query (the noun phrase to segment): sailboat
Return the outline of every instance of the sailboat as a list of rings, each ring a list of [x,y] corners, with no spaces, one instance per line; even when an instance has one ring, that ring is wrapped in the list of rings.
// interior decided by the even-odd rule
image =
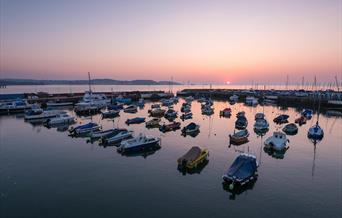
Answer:
[[[319,95],[319,103],[317,115],[317,120],[315,125],[310,128],[309,127],[308,133],[307,135],[309,139],[314,140],[322,140],[323,136],[324,138],[324,133],[323,129],[319,126],[319,122],[320,106],[320,93]]]

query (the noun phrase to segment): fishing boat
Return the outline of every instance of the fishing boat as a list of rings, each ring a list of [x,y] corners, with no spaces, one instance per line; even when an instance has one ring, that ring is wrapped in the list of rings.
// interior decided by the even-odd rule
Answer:
[[[169,124],[163,124],[163,125],[159,127],[159,129],[161,132],[176,131],[178,129],[180,129],[181,123],[179,122],[173,122]]]
[[[280,115],[273,119],[273,123],[274,121],[277,125],[278,124],[288,123],[288,120],[289,116],[285,114],[281,114],[283,115]]]
[[[89,123],[70,128],[69,131],[71,135],[76,135],[87,134],[92,132],[99,131],[101,128],[101,126],[95,123],[91,122],[89,122]]]
[[[253,126],[255,131],[258,132],[263,132],[268,131],[269,127],[269,124],[266,119],[257,119],[254,124],[254,126]]]
[[[137,106],[135,105],[131,105],[127,106],[125,109],[124,107],[124,112],[129,113],[136,113],[137,111]]]
[[[187,126],[182,129],[182,133],[185,134],[189,134],[197,132],[199,132],[199,128],[201,127],[197,124],[193,122],[191,122],[191,123],[187,125]]]
[[[295,119],[295,123],[298,123],[299,125],[300,126],[304,124],[306,124],[307,120],[307,118],[303,116],[298,117],[300,118]]]
[[[235,188],[243,186],[248,183],[253,181],[257,179],[258,174],[257,171],[258,165],[257,161],[256,156],[250,154],[242,153],[235,159],[233,163],[228,170],[228,172],[222,176],[224,183],[229,184],[229,189],[232,190]]]
[[[120,111],[116,110],[109,110],[105,112],[101,112],[102,116],[102,118],[114,118],[120,116]]]
[[[220,116],[225,117],[230,117],[231,116],[231,112],[232,112],[231,108],[226,108],[220,111]]]
[[[249,105],[254,106],[258,104],[258,99],[252,96],[248,96],[247,98],[246,96],[246,104]]]
[[[136,118],[128,119],[126,121],[127,126],[128,125],[133,124],[137,124],[145,122],[145,118],[143,117],[134,117]]]
[[[26,111],[25,112],[25,116],[24,114],[25,120],[40,120],[56,117],[63,111],[57,110],[43,110],[42,108],[38,107],[32,107],[32,108]]]
[[[159,118],[154,118],[146,122],[145,126],[148,128],[155,128],[160,126],[160,123],[161,119]]]
[[[181,119],[183,120],[192,119],[193,113],[189,112],[190,113],[185,113],[180,116]]]
[[[206,115],[210,115],[214,114],[214,109],[212,107],[208,106],[207,106],[203,108],[202,109],[202,114]]]
[[[69,106],[73,106],[74,103],[72,102],[64,102],[57,100],[55,101],[50,101],[46,103],[46,106],[49,107],[62,107]]]
[[[273,135],[266,139],[264,143],[265,144],[265,148],[272,149],[278,151],[287,150],[287,144],[289,141],[284,133],[280,132],[274,132]]]
[[[261,119],[265,119],[265,114],[263,113],[256,113],[255,116],[255,120]]]
[[[100,144],[106,145],[113,144],[117,144],[121,142],[121,141],[132,137],[133,131],[130,131],[126,129],[119,129],[117,133],[109,137],[102,137],[100,140]]]
[[[24,112],[26,110],[30,109],[32,106],[26,100],[18,99],[17,100],[9,102],[7,102],[0,104],[0,114],[18,113]]]
[[[185,168],[189,170],[196,168],[203,163],[208,160],[209,155],[209,151],[207,149],[201,148],[197,146],[193,146],[189,151],[179,158],[177,160],[178,168]]]
[[[247,129],[245,129],[240,131],[239,131],[233,134],[234,135],[229,135],[230,140],[230,144],[238,145],[243,144],[248,142],[248,139],[249,133]]]
[[[303,109],[302,113],[301,111],[301,116],[302,116],[308,119],[311,119],[313,115],[313,110],[309,109]]]
[[[177,117],[177,112],[173,109],[170,108],[170,110],[169,108],[165,114],[165,118],[169,119],[173,119]]]
[[[285,126],[282,130],[284,132],[288,135],[294,135],[298,133],[298,128],[296,124],[294,123],[290,123],[286,125]]]
[[[157,146],[159,146],[160,138],[151,136],[146,136],[142,134],[138,134],[140,135],[134,138],[122,141],[120,145],[117,150],[121,153],[123,154],[126,153],[135,152],[139,152],[148,150],[152,149]]]
[[[66,113],[61,113],[59,114],[55,117],[47,119],[47,125],[52,126],[52,125],[65,124],[71,124],[75,122],[75,117],[71,116]]]
[[[161,117],[165,115],[166,110],[159,108],[155,108],[153,109],[149,112],[152,117]]]
[[[248,124],[247,118],[243,116],[244,117],[240,117],[236,120],[235,124],[235,128],[239,130],[242,130],[246,128]]]
[[[323,129],[319,126],[318,121],[317,121],[315,125],[309,128],[308,133],[308,135],[307,133],[309,139],[316,140],[320,140],[324,137],[324,133]]]

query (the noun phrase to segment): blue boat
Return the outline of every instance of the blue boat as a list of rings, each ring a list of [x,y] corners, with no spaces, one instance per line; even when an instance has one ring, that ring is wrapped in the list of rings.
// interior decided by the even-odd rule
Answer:
[[[287,123],[288,123],[288,120],[289,116],[285,114],[281,114],[283,115],[280,115],[273,119],[274,122],[278,124]]]
[[[121,96],[118,97],[114,100],[118,103],[127,104],[131,104],[132,103],[132,99],[130,98],[125,98]]]
[[[101,127],[101,126],[95,123],[89,122],[91,123],[83,124],[85,125],[80,125],[74,128],[72,128],[69,130],[70,134],[75,135],[90,133],[90,132],[99,131]]]
[[[309,109],[303,109],[303,111],[301,113],[302,116],[308,119],[311,119],[313,115],[313,110]]]
[[[107,108],[109,110],[122,110],[123,108],[123,104],[110,104],[112,105],[108,105]]]
[[[127,125],[132,124],[137,124],[145,122],[145,118],[143,117],[134,117],[136,118],[128,119],[127,118],[126,123]]]
[[[251,181],[255,180],[257,177],[257,168],[258,166],[257,161],[255,156],[250,154],[242,153],[235,160],[228,170],[228,172],[222,177],[224,181],[225,182],[229,184],[229,189],[234,189],[236,185],[237,186],[242,186]]]

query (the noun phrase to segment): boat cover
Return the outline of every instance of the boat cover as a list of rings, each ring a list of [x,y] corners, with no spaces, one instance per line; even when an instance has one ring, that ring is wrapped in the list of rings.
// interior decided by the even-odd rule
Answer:
[[[232,178],[236,179],[240,181],[243,181],[247,179],[253,175],[257,169],[257,165],[255,159],[252,157],[244,155],[239,155],[235,160],[229,169],[227,175]]]
[[[193,146],[188,152],[178,159],[179,164],[180,163],[184,161],[193,161],[197,159],[200,155],[202,150],[197,146]]]

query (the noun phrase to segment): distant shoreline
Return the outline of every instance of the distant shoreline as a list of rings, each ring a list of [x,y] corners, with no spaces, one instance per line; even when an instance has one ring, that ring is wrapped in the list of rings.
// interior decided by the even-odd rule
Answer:
[[[26,85],[88,85],[90,81],[86,80],[44,80],[24,79],[0,79],[0,86],[5,86]],[[91,85],[182,85],[181,83],[170,81],[165,81],[143,80],[123,80],[101,79],[92,79],[91,81]]]

